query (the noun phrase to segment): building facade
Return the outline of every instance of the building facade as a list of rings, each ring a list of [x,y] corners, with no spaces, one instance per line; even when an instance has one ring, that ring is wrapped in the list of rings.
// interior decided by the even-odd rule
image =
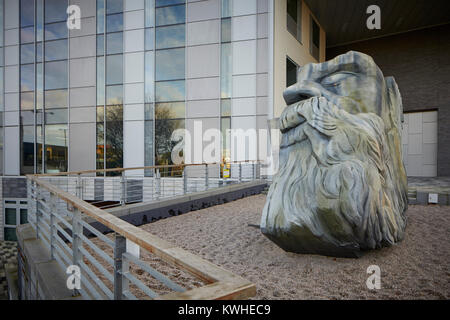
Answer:
[[[26,198],[23,175],[34,173],[47,173],[125,167],[136,167],[171,164],[171,153],[176,143],[171,134],[177,129],[186,129],[194,135],[197,129],[202,136],[209,128],[222,131],[221,160],[255,160],[262,157],[259,149],[267,145],[266,139],[246,146],[247,150],[242,157],[234,154],[236,149],[229,135],[229,129],[268,129],[268,121],[279,116],[285,104],[282,97],[283,89],[296,81],[297,68],[307,63],[325,61],[325,32],[303,1],[296,0],[0,0],[0,172],[2,188],[0,218],[0,239],[14,239],[14,225],[26,221]],[[75,24],[78,17],[80,29],[69,27]],[[201,157],[190,162],[204,162]],[[80,9],[78,14],[74,5]]]

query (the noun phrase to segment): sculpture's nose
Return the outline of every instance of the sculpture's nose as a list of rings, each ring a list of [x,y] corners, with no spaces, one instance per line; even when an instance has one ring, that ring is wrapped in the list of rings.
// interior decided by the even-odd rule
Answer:
[[[297,102],[308,99],[312,97],[318,97],[322,96],[322,87],[317,83],[312,81],[308,81],[300,81],[293,85],[289,87],[284,91],[283,96],[287,105],[290,105]]]

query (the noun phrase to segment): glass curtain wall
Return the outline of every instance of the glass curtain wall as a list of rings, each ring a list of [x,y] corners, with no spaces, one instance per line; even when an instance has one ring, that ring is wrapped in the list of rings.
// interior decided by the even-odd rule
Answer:
[[[123,167],[123,0],[97,0],[97,169],[112,168],[118,168]]]
[[[154,67],[155,59],[155,0],[145,0],[145,70],[145,103],[144,118],[145,122],[144,131],[145,136],[144,139],[144,160],[145,166],[152,166],[155,164],[154,159],[154,134],[155,130],[154,113],[154,88],[155,84],[154,80],[155,74],[155,65]],[[153,176],[153,170],[145,170],[145,176]]]
[[[68,0],[20,0],[20,122],[21,144],[21,174],[47,171],[47,173],[67,171],[68,167],[68,33],[66,25]]]
[[[230,161],[231,155],[230,151],[231,149],[230,143],[231,143],[230,133],[231,125],[231,108],[232,86],[232,54],[231,31],[232,20],[231,19],[232,13],[231,0],[222,0],[221,13],[221,92],[221,121],[222,143],[222,163],[226,163]],[[230,176],[230,165],[224,164],[221,168],[221,174],[224,179]]]
[[[0,176],[3,175],[3,160],[4,154],[3,150],[4,140],[4,131],[3,126],[4,120],[4,94],[3,90],[4,86],[4,47],[3,36],[4,32],[3,27],[3,16],[4,18],[3,9],[3,0],[0,0]]]
[[[154,63],[154,106],[155,132],[155,163],[158,165],[168,165],[173,164],[171,158],[171,152],[178,141],[172,141],[171,136],[174,131],[185,127],[185,54],[186,32],[186,0],[155,0],[155,31],[154,50],[155,54]],[[152,46],[151,41],[145,44]]]

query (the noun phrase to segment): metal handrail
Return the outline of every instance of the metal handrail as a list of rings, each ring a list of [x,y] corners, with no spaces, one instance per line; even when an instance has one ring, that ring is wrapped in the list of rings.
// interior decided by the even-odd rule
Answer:
[[[73,264],[80,266],[83,273],[87,275],[82,282],[85,286],[80,292],[83,296],[98,298],[102,297],[115,299],[136,298],[129,290],[128,282],[132,283],[152,298],[161,299],[241,299],[256,295],[256,290],[254,284],[185,250],[177,247],[83,200],[78,197],[55,186],[41,178],[56,175],[27,175],[31,224],[36,231],[37,237],[41,239],[50,249],[52,257],[63,266],[67,267],[68,259]],[[172,289],[179,289],[175,292],[158,296],[141,281],[129,273],[129,262],[143,266],[144,262],[132,256],[126,252],[125,239],[135,243],[141,248],[155,255],[164,261],[185,271],[204,281],[207,285],[186,291],[149,266],[143,267],[151,276],[164,283]],[[83,228],[91,231],[81,217],[81,213],[115,232],[116,241],[108,241],[108,245],[113,245],[114,253],[114,260],[97,251],[101,250],[83,235]],[[95,273],[82,261],[84,257],[114,285],[113,293],[102,283],[98,283],[99,279]],[[113,261],[113,276],[84,248],[83,244],[92,248],[95,253],[105,260],[110,267]],[[72,213],[72,225],[59,215],[60,210],[57,205],[57,201],[63,201]],[[60,236],[67,237],[67,232],[60,232],[70,225],[71,237],[65,240],[72,244],[70,248]],[[143,168],[121,168],[122,172]],[[189,166],[211,165],[209,164],[196,164],[192,165],[183,165],[183,169]],[[167,168],[167,166],[144,167],[145,168]],[[83,174],[90,171],[81,171],[74,174]],[[208,184],[208,174],[204,180]],[[103,235],[99,240],[105,240]],[[64,173],[70,175],[75,173]],[[91,278],[92,282],[86,279]]]

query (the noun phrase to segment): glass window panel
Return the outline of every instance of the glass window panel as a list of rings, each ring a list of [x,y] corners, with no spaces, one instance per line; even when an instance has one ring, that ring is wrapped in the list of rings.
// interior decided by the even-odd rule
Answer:
[[[106,13],[109,14],[121,12],[123,12],[123,0],[106,0],[106,6],[107,10]]]
[[[162,102],[181,101],[185,101],[185,81],[184,80],[180,81],[176,81],[158,82],[157,81],[155,90],[156,94],[156,102]]]
[[[106,137],[106,141],[105,145],[106,149],[106,168],[119,168],[123,167],[123,107],[120,105],[117,106],[110,106],[106,108],[106,129],[105,133]]]
[[[0,175],[3,175],[3,130],[0,130]],[[3,115],[1,111],[0,114],[1,119],[3,119]],[[2,125],[2,121],[4,120],[0,120],[0,125]]]
[[[317,23],[311,17],[312,23],[312,42],[318,49],[320,46],[320,29]]]
[[[22,125],[21,128],[22,153],[21,164],[21,174],[27,174],[34,173],[34,125]]]
[[[34,92],[22,92],[20,95],[20,106],[21,110],[34,110]]]
[[[45,22],[48,23],[61,21],[65,21],[67,19],[67,15],[66,11],[68,6],[67,0],[45,0]]]
[[[63,109],[56,109],[46,110],[45,115],[45,122],[46,124],[50,124],[67,123],[68,117],[68,112],[67,108]]]
[[[232,50],[231,43],[227,43],[222,45],[221,51],[221,98],[231,98],[232,90]]]
[[[106,32],[113,32],[122,31],[123,29],[123,14],[116,14],[112,15],[107,15],[106,18]]]
[[[156,120],[155,127],[155,155],[156,165],[172,165],[171,154],[173,147],[179,142],[171,141],[172,133],[177,129],[183,129],[185,126],[185,120],[172,120],[165,119],[161,120]]]
[[[22,111],[20,112],[21,122],[22,125],[34,125],[34,111],[29,110],[27,111]]]
[[[28,223],[28,219],[27,218],[28,214],[27,213],[27,209],[25,209],[21,208],[20,211],[20,224],[24,224]]]
[[[154,27],[154,18],[155,20],[154,13],[155,15],[154,6],[154,0],[145,0],[145,27]]]
[[[105,102],[105,86],[104,71],[105,73],[104,66],[104,57],[98,57],[97,60],[97,105],[103,105]]]
[[[228,19],[222,19],[221,26],[221,33],[222,33],[221,37],[221,41],[224,42],[231,42],[231,18],[226,18]]]
[[[36,0],[36,41],[43,41],[44,16],[43,0]]]
[[[16,228],[12,228],[6,227],[4,229],[4,240],[7,241],[17,241]]]
[[[68,38],[68,34],[66,22],[63,22],[59,23],[45,24],[45,40],[55,40],[64,38]]]
[[[121,55],[112,55],[106,57],[106,84],[108,85],[119,84],[123,83],[123,56]]]
[[[20,23],[21,27],[25,27],[34,25],[34,0],[20,0]]]
[[[37,109],[41,109],[43,105],[43,64],[41,63],[37,63],[36,66],[36,107]]]
[[[16,225],[17,222],[16,217],[16,208],[5,208],[5,224],[10,225]]]
[[[154,112],[153,107],[154,105],[150,103],[146,103],[148,104],[145,104],[144,113],[144,119],[147,120],[153,120],[154,118]]]
[[[30,43],[34,42],[34,27],[29,27],[25,28],[22,28],[21,31],[20,39],[21,43]]]
[[[179,49],[162,50],[156,52],[156,81],[166,80],[185,79],[185,51],[184,47]]]
[[[154,40],[155,42],[154,35],[154,28],[147,28],[149,29],[145,29],[145,50],[153,50],[154,48]]]
[[[109,105],[121,105],[123,102],[123,86],[121,85],[117,85],[115,86],[107,86],[106,89],[106,104]]]
[[[105,0],[97,0],[97,33],[104,33],[104,28],[105,10]]]
[[[27,44],[25,45],[21,45],[20,59],[20,63],[23,64],[34,63],[34,44]]]
[[[231,0],[222,0],[222,16],[223,18],[227,17],[231,17],[232,14],[231,9]]]
[[[145,55],[145,102],[153,102],[154,100],[154,52],[146,52]]]
[[[168,103],[157,103],[155,106],[155,119],[172,119],[185,118],[185,103],[183,102],[172,102]]]
[[[298,0],[287,0],[287,13],[290,18],[296,23],[297,23],[297,10]]]
[[[61,60],[69,58],[68,57],[68,39],[63,39],[65,40],[49,41],[45,42],[45,61]]]
[[[68,87],[68,76],[67,72],[68,66],[67,61],[59,61],[55,62],[49,62],[45,63],[45,89],[60,89]]]
[[[36,62],[42,62],[43,53],[42,46],[43,48],[42,42],[38,42],[40,43],[36,43]]]
[[[67,152],[68,132],[67,125],[57,124],[50,125],[45,125],[45,155],[46,173],[61,172],[67,172]]]
[[[154,165],[153,144],[153,135],[154,131],[153,126],[153,121],[145,121],[145,129],[144,127],[145,134],[144,145],[145,151],[144,149],[145,155],[145,166],[152,166]]]
[[[174,6],[158,8],[155,10],[156,20],[156,26],[168,25],[184,23],[185,21],[185,5],[176,5],[178,6]]]
[[[99,169],[104,169],[104,124],[102,123],[97,123],[96,129],[97,139],[96,161],[96,168]]]
[[[40,126],[36,126],[36,161],[37,165],[36,172],[39,173],[43,173],[43,167],[42,163],[43,155],[43,134],[42,125],[38,125]]]
[[[45,107],[48,108],[60,108],[67,107],[68,93],[69,92],[65,89],[61,90],[55,90],[45,91]]]
[[[122,53],[123,51],[123,34],[124,33],[121,32],[117,33],[107,34],[106,47],[106,52],[107,54],[111,54]]]
[[[156,0],[155,6],[157,7],[166,6],[177,4],[184,4],[186,0]]]
[[[97,106],[96,111],[96,121],[99,122],[104,122],[104,106]]]
[[[104,35],[97,35],[96,42],[97,40],[97,44],[96,49],[97,55],[103,55],[105,54],[104,47]]]
[[[21,75],[20,73],[21,83],[21,91],[33,91],[34,89],[34,66],[33,64],[29,64],[27,65],[22,65],[20,69]]]
[[[4,58],[3,60],[4,53],[3,50],[0,49],[0,66],[3,66],[3,62]]]
[[[286,83],[287,87],[288,87],[295,84],[297,81],[297,69],[298,71],[297,65],[293,63],[290,59],[287,58],[286,61]]]
[[[226,117],[221,119],[222,144],[222,162],[229,162],[231,159],[231,137],[230,133],[231,125],[231,119],[230,117]],[[228,174],[229,176],[229,171]]]
[[[41,110],[36,110],[36,124],[38,125],[42,125],[43,123],[43,111]]]
[[[185,43],[185,24],[180,24],[182,25],[178,25],[166,27],[160,27],[156,29],[156,48],[159,49],[178,47],[184,47]]]

